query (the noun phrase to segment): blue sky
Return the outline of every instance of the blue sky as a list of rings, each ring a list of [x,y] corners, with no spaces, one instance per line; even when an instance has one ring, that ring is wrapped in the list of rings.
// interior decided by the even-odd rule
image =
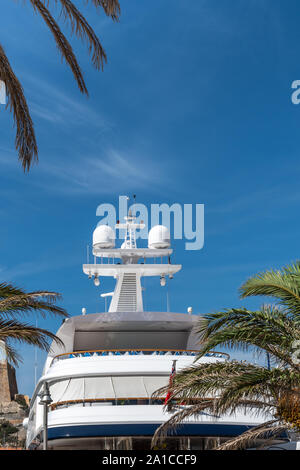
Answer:
[[[122,3],[121,23],[114,23],[85,2],[76,1],[102,40],[109,59],[103,73],[94,70],[83,44],[74,37],[72,43],[85,75],[90,97],[80,95],[69,69],[61,61],[50,33],[28,2],[8,2],[1,6],[1,42],[24,89],[35,125],[39,148],[39,164],[24,176],[14,148],[14,131],[11,114],[0,105],[0,196],[1,278],[30,290],[49,289],[63,294],[62,304],[72,316],[80,313],[83,306],[90,312],[103,311],[104,305],[97,291],[82,272],[86,249],[97,221],[96,208],[101,202],[116,204],[120,194],[136,194],[140,203],[205,203],[205,247],[200,251],[185,251],[183,242],[175,241],[176,261],[183,264],[183,269],[170,284],[171,311],[185,312],[190,304],[197,314],[240,305],[257,308],[263,299],[240,300],[236,289],[252,274],[273,267],[279,267],[297,259],[299,250],[300,107],[291,103],[291,83],[300,78],[299,28],[300,8],[298,0],[196,0],[187,3],[177,0],[155,0],[151,2],[133,0]],[[20,392],[32,395],[34,377],[34,348],[21,347],[24,362],[17,371]],[[160,311],[166,304],[165,293],[152,280],[146,286],[146,306]],[[39,325],[55,332],[60,324],[60,319],[39,320]],[[38,374],[42,368],[45,355],[39,352]],[[101,287],[103,292],[112,287],[108,280]]]

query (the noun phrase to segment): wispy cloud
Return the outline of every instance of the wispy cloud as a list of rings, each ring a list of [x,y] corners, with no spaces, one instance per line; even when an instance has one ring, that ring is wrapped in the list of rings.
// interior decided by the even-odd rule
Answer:
[[[78,256],[75,255],[65,256],[53,257],[42,260],[41,259],[25,262],[20,263],[11,267],[0,266],[0,278],[3,279],[7,282],[13,282],[19,279],[23,280],[29,277],[34,276],[41,273],[47,273],[50,271],[63,269],[61,268],[72,267],[78,265]]]
[[[16,167],[16,154],[10,149],[1,146],[0,149],[0,163],[1,165],[10,166],[14,168]]]
[[[46,126],[47,136],[57,136],[52,140],[47,137],[47,145],[39,144],[40,150],[40,160],[38,166],[38,177],[33,169],[30,175],[30,183],[46,191],[71,195],[82,194],[111,194],[113,187],[115,192],[144,188],[148,185],[160,192],[168,177],[162,165],[149,153],[144,148],[140,153],[135,142],[135,149],[123,148],[115,142],[115,126],[113,122],[99,111],[94,109],[91,102],[84,103],[81,96],[78,101],[41,78],[24,73],[22,78],[27,84],[31,113],[36,117],[39,128],[43,130],[43,122]],[[54,154],[53,146],[58,146],[60,141],[59,135],[72,132],[73,139],[69,146],[60,147],[59,153]],[[9,155],[4,151],[0,151],[0,160],[2,164],[15,169],[17,162],[16,156]],[[20,178],[18,173],[14,178]]]
[[[51,185],[45,182],[44,178],[40,178],[36,183],[51,191],[58,191],[70,194],[80,193],[93,194],[111,194],[114,187],[116,193],[129,189],[145,187],[150,184],[154,187],[158,187],[163,184],[164,179],[164,175],[157,170],[157,165],[146,169],[144,165],[145,158],[141,159],[131,154],[114,149],[109,148],[103,152],[99,152],[99,156],[81,156],[73,157],[71,163],[66,165],[66,160],[57,160],[53,163],[45,162],[41,163],[39,170],[43,174],[48,176],[51,175]]]
[[[114,124],[98,110],[94,110],[90,101],[83,102],[83,97],[79,95],[78,100],[73,98],[66,93],[57,88],[42,78],[38,78],[27,73],[22,74],[24,82],[28,84],[28,96],[30,96],[30,109],[33,115],[43,120],[57,124],[62,124],[66,127],[72,127],[70,128],[85,126],[96,128],[106,132],[110,131],[114,128]]]

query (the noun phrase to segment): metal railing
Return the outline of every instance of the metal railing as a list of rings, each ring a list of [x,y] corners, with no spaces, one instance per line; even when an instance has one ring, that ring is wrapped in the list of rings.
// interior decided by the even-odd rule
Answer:
[[[82,357],[95,357],[99,356],[103,357],[108,356],[148,356],[146,355],[155,356],[196,356],[200,352],[197,350],[171,349],[130,349],[104,349],[96,350],[76,351],[65,353],[60,354],[54,357],[51,365],[55,362],[59,360]],[[228,353],[215,351],[211,351],[208,353],[206,353],[204,357],[209,357],[222,358],[226,360],[231,359]]]
[[[113,397],[109,398],[103,398],[85,399],[69,400],[56,402],[51,404],[51,411],[61,407],[67,407],[75,405],[82,405],[83,407],[87,407],[99,404],[109,405],[113,406],[134,405],[158,405],[156,404],[162,405],[166,399],[164,398],[134,397],[118,398]]]
[[[167,397],[124,397],[126,398],[119,397],[117,398],[113,397],[111,398],[101,398],[69,400],[56,402],[51,404],[50,407],[51,411],[61,408],[67,408],[71,406],[77,405],[81,405],[84,407],[88,407],[101,404],[108,406],[118,406],[141,405],[164,405]],[[181,406],[194,404],[203,402],[204,399],[198,397],[196,398],[185,399],[184,402],[180,399],[171,400],[171,402],[177,405]],[[207,401],[207,398],[204,400]]]

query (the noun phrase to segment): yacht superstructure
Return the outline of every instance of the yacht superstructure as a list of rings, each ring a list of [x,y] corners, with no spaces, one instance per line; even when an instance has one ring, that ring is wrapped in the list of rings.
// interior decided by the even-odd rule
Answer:
[[[83,264],[83,271],[98,286],[102,277],[111,275],[116,281],[108,312],[73,316],[65,320],[57,333],[64,345],[53,344],[47,359],[42,376],[38,382],[32,399],[27,426],[27,448],[41,448],[43,424],[43,408],[40,404],[40,393],[44,384],[48,384],[52,401],[48,414],[48,436],[50,449],[150,449],[151,438],[157,427],[172,415],[173,409],[166,410],[164,406],[165,397],[152,398],[153,392],[168,384],[172,367],[176,362],[176,371],[193,364],[197,352],[197,340],[193,330],[199,316],[190,314],[144,311],[141,279],[145,276],[158,276],[162,286],[181,269],[181,265],[171,264],[170,234],[166,227],[159,225],[150,230],[148,238],[148,248],[137,248],[136,231],[144,228],[143,223],[137,223],[135,216],[129,211],[124,223],[117,223],[116,228],[125,230],[125,239],[120,248],[115,248],[115,231],[107,225],[98,225],[93,234],[93,246],[94,264]],[[176,434],[167,437],[164,446],[173,449],[210,449],[215,443],[239,434],[260,422],[255,413],[246,414],[242,412],[231,416],[215,416],[203,412],[197,419],[191,418],[176,430]],[[198,360],[204,362],[227,361],[229,356],[224,353],[212,352]]]

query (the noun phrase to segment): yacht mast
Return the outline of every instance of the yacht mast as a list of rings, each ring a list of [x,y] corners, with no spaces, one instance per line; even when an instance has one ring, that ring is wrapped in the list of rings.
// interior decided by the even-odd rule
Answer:
[[[93,254],[95,258],[95,264],[83,264],[83,272],[91,278],[94,278],[95,286],[100,285],[100,276],[112,276],[117,280],[108,312],[143,312],[143,299],[141,283],[142,276],[160,276],[161,287],[166,285],[166,276],[171,277],[181,269],[181,265],[171,265],[170,257],[173,251],[170,247],[170,235],[168,229],[161,225],[154,226],[150,231],[148,235],[148,248],[138,248],[136,241],[136,231],[145,228],[145,224],[141,220],[141,223],[137,223],[136,216],[129,210],[124,223],[116,223],[115,230],[125,230],[125,238],[120,248],[115,248],[115,233],[113,229],[106,225],[98,225],[93,234]],[[160,258],[160,264],[153,261]],[[145,262],[152,258],[152,262]],[[102,262],[107,258],[107,263]],[[97,264],[97,258],[101,260]],[[116,259],[122,260],[116,263]]]

